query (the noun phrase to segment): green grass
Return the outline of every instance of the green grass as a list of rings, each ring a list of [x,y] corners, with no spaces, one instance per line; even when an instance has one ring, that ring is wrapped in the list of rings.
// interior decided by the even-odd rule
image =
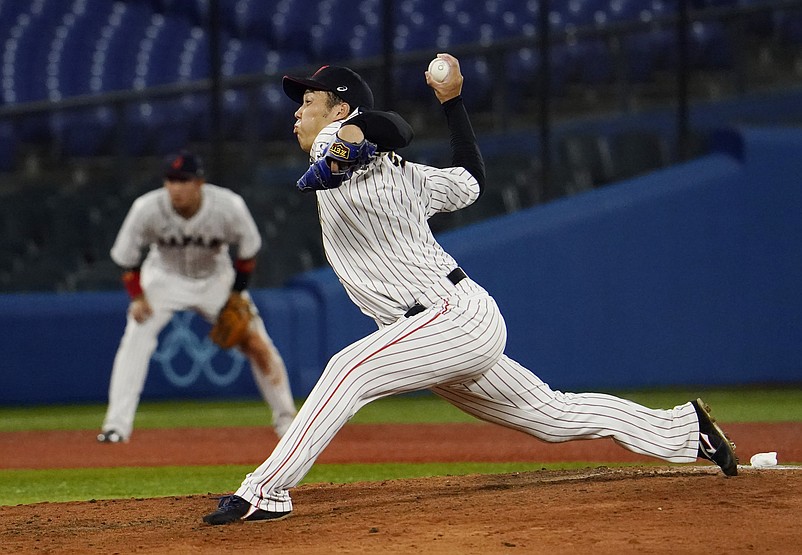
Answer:
[[[613,393],[644,405],[656,408],[667,408],[700,397],[712,407],[715,417],[723,422],[769,422],[802,421],[802,388],[796,387],[744,387],[721,389],[666,389],[647,391],[626,391]]]
[[[46,470],[0,470],[0,506],[26,503],[117,498],[139,498],[227,492],[234,490],[251,467],[237,466],[193,466],[185,467],[72,469]],[[717,418],[723,422],[759,422],[802,421],[802,388],[780,388],[742,387],[738,388],[701,390],[680,389],[612,392],[615,394],[654,408],[669,408],[700,396],[711,405]],[[190,427],[265,426],[269,421],[269,411],[262,402],[254,400],[186,401],[142,402],[135,426],[139,429]],[[439,463],[435,464],[382,464],[314,465],[303,483],[324,482],[341,483],[442,475],[515,472],[544,468],[585,468],[599,465],[587,463],[545,464],[537,463]],[[0,432],[39,430],[98,430],[103,419],[105,405],[90,405],[27,407],[0,407]],[[352,423],[440,423],[477,421],[430,393],[383,399],[366,406],[352,419]]]
[[[725,422],[751,422],[802,421],[802,389],[788,388],[743,388],[734,389],[696,390],[685,389],[612,392],[615,394],[654,408],[668,408],[700,396],[712,406],[718,419]],[[140,405],[136,420],[136,428],[143,429],[173,428],[182,427],[263,426],[269,422],[269,411],[262,402],[254,400],[233,400],[229,401],[178,401],[144,402]],[[353,423],[423,423],[470,422],[476,420],[429,393],[386,398],[367,405],[352,418]],[[96,405],[58,405],[38,407],[0,407],[0,431],[99,429],[106,406]]]
[[[0,473],[0,506],[44,502],[86,501],[96,499],[142,498],[227,493],[235,491],[246,474],[254,469],[250,466],[225,465],[221,466],[165,467],[136,467],[42,470],[5,470]],[[342,483],[436,476],[522,472],[543,469],[572,469],[598,467],[598,463],[554,463],[438,463],[416,464],[406,463],[384,464],[315,465],[302,483]],[[604,466],[627,466],[610,464]]]

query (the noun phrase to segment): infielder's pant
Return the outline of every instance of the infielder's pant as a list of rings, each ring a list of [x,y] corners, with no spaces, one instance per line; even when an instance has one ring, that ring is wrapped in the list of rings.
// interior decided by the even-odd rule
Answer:
[[[173,317],[173,312],[168,310],[154,310],[153,314],[143,323],[138,323],[128,314],[125,330],[113,364],[109,393],[109,402],[105,418],[102,426],[102,430],[115,430],[125,438],[129,438],[132,432],[136,413],[146,379],[151,358],[157,348],[159,334]],[[280,436],[286,432],[295,414],[295,407],[284,362],[266,331],[262,319],[257,316],[251,322],[252,329],[261,336],[267,345],[270,358],[268,365],[270,374],[263,374],[257,361],[250,359],[250,368],[259,391],[272,410],[275,432]]]
[[[102,430],[115,430],[124,437],[130,437],[136,412],[147,375],[150,360],[158,345],[158,335],[174,315],[171,311],[156,310],[144,323],[137,323],[129,313],[127,317],[126,327],[114,360],[109,390],[109,402]]]

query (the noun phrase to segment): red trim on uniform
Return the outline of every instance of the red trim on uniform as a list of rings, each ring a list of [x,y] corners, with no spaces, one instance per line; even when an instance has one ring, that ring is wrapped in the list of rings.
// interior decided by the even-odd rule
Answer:
[[[299,448],[301,443],[314,423],[328,403],[345,380],[353,371],[373,357],[389,347],[405,339],[414,333],[425,327],[442,315],[445,312],[438,312],[434,316],[424,323],[402,336],[383,346],[374,352],[368,355],[345,373],[342,380],[337,384],[332,393],[325,401],[319,410],[310,421],[299,440],[284,461],[263,483],[259,488],[260,492],[260,498],[264,499],[262,488],[278,474],[287,464]]]
[[[250,273],[254,271],[256,264],[256,258],[250,258],[248,259],[237,259],[234,263],[234,267],[237,272]]]
[[[121,279],[126,290],[131,299],[135,299],[143,295],[143,290],[140,281],[140,271],[136,270],[128,270],[123,273]]]

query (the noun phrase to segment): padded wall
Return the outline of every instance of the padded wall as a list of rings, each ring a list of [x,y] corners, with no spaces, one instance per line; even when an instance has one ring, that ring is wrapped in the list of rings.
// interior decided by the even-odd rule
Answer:
[[[802,185],[802,130],[774,128],[731,130],[717,136],[718,153],[654,173],[444,234],[438,238],[470,275],[495,294],[510,329],[507,352],[559,390],[615,389],[675,385],[703,386],[802,382]],[[0,405],[105,400],[111,362],[124,326],[125,294],[0,295]],[[256,290],[253,294],[288,365],[295,396],[307,395],[330,355],[376,327],[352,305],[330,270],[319,270],[298,276],[284,289]],[[209,324],[180,314],[164,333],[146,385],[144,398],[257,396],[256,391],[242,357],[215,351],[203,337]]]

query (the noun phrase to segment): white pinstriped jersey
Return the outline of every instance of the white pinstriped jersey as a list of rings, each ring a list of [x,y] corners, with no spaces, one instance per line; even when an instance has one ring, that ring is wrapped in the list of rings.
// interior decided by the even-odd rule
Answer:
[[[196,214],[188,219],[182,218],[172,207],[168,191],[163,188],[146,193],[135,200],[124,221],[111,250],[111,258],[122,267],[136,267],[140,265],[142,249],[148,246],[147,262],[170,272],[196,279],[203,279],[219,273],[231,272],[232,265],[228,245],[237,244],[239,258],[252,258],[261,248],[261,238],[256,225],[242,197],[229,189],[206,183],[202,185],[202,199],[200,208]]]
[[[353,301],[379,324],[379,329],[339,351],[329,361],[289,429],[269,457],[245,478],[235,494],[261,510],[285,513],[293,510],[289,489],[299,483],[335,435],[363,405],[386,396],[428,389],[467,413],[550,442],[608,437],[631,451],[675,462],[693,462],[698,454],[699,421],[691,402],[668,410],[654,410],[609,395],[554,392],[530,370],[503,354],[506,343],[506,324],[493,298],[469,277],[454,285],[444,277],[458,265],[435,240],[425,220],[436,212],[463,208],[478,198],[479,184],[463,168],[436,169],[410,163],[401,165],[393,155],[383,155],[338,188],[316,192],[327,257]],[[339,125],[332,125],[321,131],[311,152],[313,161],[319,158]],[[402,316],[418,300],[427,309],[407,317]]]
[[[422,297],[423,293],[457,267],[457,263],[436,241],[427,223],[428,218],[436,213],[454,211],[469,205],[477,199],[480,191],[478,181],[463,168],[440,169],[409,162],[401,163],[401,158],[393,153],[379,155],[366,169],[359,171],[339,188],[316,192],[324,245],[327,259],[352,300],[367,315],[383,325],[394,322]],[[312,148],[312,160],[318,160],[342,123],[335,121],[320,132]]]

